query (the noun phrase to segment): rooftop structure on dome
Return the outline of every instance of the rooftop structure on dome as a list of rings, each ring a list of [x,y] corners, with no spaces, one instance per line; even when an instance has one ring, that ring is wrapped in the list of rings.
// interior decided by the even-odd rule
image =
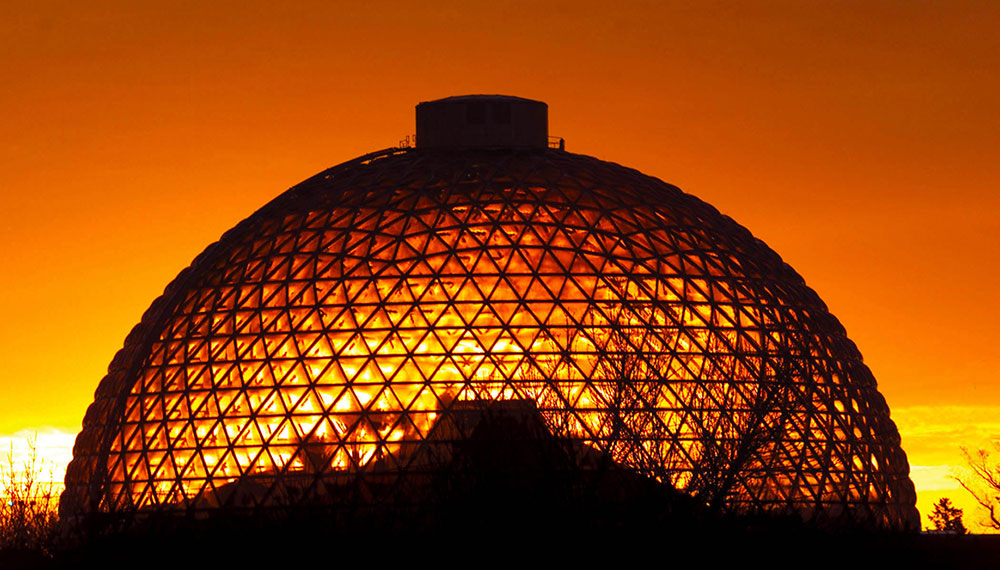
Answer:
[[[730,511],[796,513],[812,520],[850,520],[896,530],[918,527],[914,490],[896,427],[859,352],[816,294],[766,245],[713,207],[669,184],[622,166],[547,147],[547,105],[514,97],[468,96],[418,104],[417,146],[376,152],[326,170],[283,193],[209,246],[154,301],[111,364],[84,419],[60,506],[64,518],[94,514],[257,508],[294,501],[396,503],[426,501],[426,474],[455,462],[463,443],[484,426],[483,418],[502,410],[520,434],[563,443],[578,468],[610,460],[619,470],[684,492],[706,506]]]
[[[469,148],[474,147],[491,148],[547,148],[548,142],[547,106],[542,102],[514,97],[493,95],[489,96],[462,96],[421,103],[417,107],[417,148]]]

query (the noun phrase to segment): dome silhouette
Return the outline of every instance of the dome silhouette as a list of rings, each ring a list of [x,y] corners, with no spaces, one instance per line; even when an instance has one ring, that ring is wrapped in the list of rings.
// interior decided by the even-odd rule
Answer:
[[[376,152],[331,168],[286,191],[207,247],[154,301],[112,362],[83,421],[60,506],[64,518],[98,513],[197,512],[313,501],[420,502],[420,477],[454,458],[458,446],[497,409],[529,432],[568,442],[579,465],[609,461],[623,470],[683,492],[705,505],[733,512],[795,513],[811,520],[848,520],[889,529],[918,529],[915,495],[898,433],[874,379],[842,327],[798,274],[750,232],[702,200],[636,170],[544,145],[547,136],[537,102],[500,96],[442,99],[433,121],[418,125],[418,146]],[[463,120],[468,134],[448,137]]]

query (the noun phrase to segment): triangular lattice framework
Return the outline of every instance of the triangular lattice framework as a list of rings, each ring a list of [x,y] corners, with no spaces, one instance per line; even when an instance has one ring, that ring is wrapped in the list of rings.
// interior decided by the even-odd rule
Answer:
[[[367,475],[418,471],[437,439],[428,435],[450,410],[478,400],[532,401],[550,430],[724,509],[796,511],[813,518],[849,517],[889,528],[916,527],[915,496],[897,431],[861,355],[815,293],[761,241],[707,204],[665,183],[610,163],[560,151],[467,151],[391,150],[362,157],[315,176],[278,197],[211,246],[171,283],[129,336],[101,383],[78,438],[62,504],[64,514],[267,505],[324,493]]]

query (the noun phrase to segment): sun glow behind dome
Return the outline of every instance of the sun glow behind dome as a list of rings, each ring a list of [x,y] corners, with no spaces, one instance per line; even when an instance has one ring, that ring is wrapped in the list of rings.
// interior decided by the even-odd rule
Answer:
[[[734,221],[679,189],[624,167],[561,151],[479,139],[477,144],[445,144],[383,151],[334,167],[287,191],[225,235],[195,260],[150,308],[112,363],[83,424],[61,509],[69,514],[255,506],[281,503],[293,495],[336,502],[339,489],[358,480],[420,471],[432,450],[449,446],[438,434],[446,418],[481,402],[531,402],[548,429],[641,474],[733,511],[797,512],[814,519],[848,518],[894,529],[916,526],[915,498],[895,426],[859,353],[816,295],[778,256]],[[366,501],[398,500],[406,485],[383,486]],[[505,102],[494,97],[445,99],[455,105]],[[456,120],[478,119],[478,111],[461,112]]]

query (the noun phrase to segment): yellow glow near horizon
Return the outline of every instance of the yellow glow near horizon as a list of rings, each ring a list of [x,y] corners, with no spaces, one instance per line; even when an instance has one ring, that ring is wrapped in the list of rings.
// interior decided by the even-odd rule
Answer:
[[[37,428],[27,428],[11,434],[0,434],[0,464],[5,472],[13,468],[15,473],[21,473],[33,467],[37,481],[47,483],[58,489],[63,486],[66,468],[72,457],[72,450],[77,433],[44,426]]]
[[[911,467],[910,476],[916,486],[923,527],[929,528],[928,516],[937,500],[943,497],[949,498],[956,507],[964,509],[964,521],[970,532],[993,533],[998,531],[977,524],[984,519],[984,512],[969,494],[957,484],[953,477],[962,473],[965,465],[958,448],[963,445],[988,448],[991,441],[1000,440],[1000,408],[980,406],[970,407],[948,406],[934,406],[893,409],[892,415],[900,430]],[[41,426],[37,428],[27,428],[11,434],[0,434],[0,450],[5,461],[7,451],[13,449],[15,466],[22,466],[27,461],[29,453],[27,442],[37,435],[37,454],[41,464],[43,477],[61,485],[66,467],[72,456],[72,448],[76,433],[69,430]]]

